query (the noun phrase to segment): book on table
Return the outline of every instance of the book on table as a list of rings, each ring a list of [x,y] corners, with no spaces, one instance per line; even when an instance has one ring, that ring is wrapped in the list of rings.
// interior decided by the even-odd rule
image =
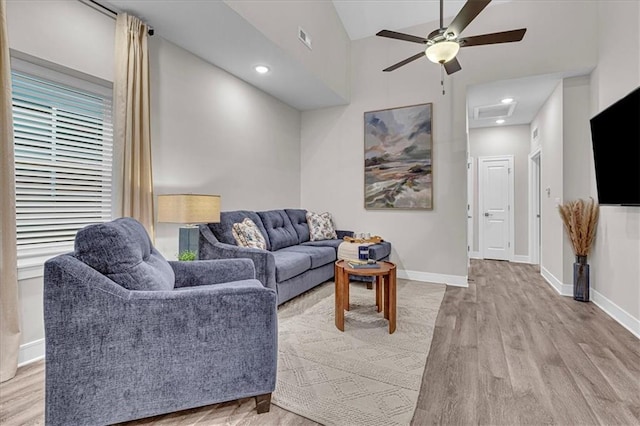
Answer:
[[[375,260],[371,259],[367,260],[348,260],[347,262],[348,266],[354,269],[373,269],[380,268],[380,266]]]

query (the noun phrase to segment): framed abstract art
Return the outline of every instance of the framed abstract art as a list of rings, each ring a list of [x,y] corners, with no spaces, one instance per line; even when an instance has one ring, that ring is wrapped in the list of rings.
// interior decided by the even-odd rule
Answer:
[[[433,209],[432,158],[433,137],[432,132],[433,107],[431,103],[416,105],[368,112],[364,112],[364,164],[365,184],[364,193],[366,209]]]

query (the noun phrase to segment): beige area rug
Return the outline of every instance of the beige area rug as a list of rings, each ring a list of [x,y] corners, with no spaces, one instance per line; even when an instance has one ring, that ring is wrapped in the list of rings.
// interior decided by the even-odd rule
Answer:
[[[388,335],[388,322],[375,309],[375,290],[368,290],[362,283],[352,283],[350,290],[351,311],[345,312],[345,332],[340,332],[334,325],[334,283],[327,283],[281,306],[278,313],[279,323],[279,351],[277,384],[272,402],[285,409],[325,425],[408,425],[414,413],[438,311],[445,291],[445,285],[440,285],[398,280],[397,293],[397,330],[393,335]]]

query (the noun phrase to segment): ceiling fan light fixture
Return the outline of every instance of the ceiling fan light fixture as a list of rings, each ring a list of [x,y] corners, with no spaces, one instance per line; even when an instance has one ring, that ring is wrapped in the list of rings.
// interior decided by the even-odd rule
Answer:
[[[428,47],[425,51],[427,58],[431,61],[435,63],[443,64],[453,59],[457,54],[460,48],[459,44],[453,41],[442,41],[434,44]]]

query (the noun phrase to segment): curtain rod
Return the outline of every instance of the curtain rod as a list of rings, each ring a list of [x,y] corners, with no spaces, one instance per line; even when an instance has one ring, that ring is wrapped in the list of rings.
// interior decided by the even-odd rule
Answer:
[[[93,0],[77,0],[81,3],[115,20],[118,14],[117,12]],[[154,29],[149,26],[148,33],[149,37],[154,35]]]

